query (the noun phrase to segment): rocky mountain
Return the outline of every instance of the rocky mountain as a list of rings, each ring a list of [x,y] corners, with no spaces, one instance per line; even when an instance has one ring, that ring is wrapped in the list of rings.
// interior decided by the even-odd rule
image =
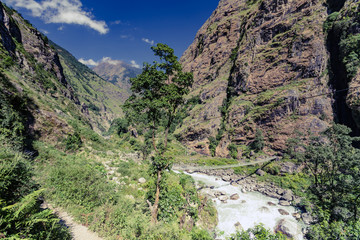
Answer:
[[[85,125],[99,132],[107,130],[112,120],[122,115],[120,104],[127,96],[123,90],[99,77],[91,70],[77,61],[70,53],[54,44],[14,10],[7,7],[0,2],[0,70],[1,90],[0,127],[1,133],[8,132],[16,132],[13,128],[31,133],[39,139],[56,142],[72,133],[76,124]],[[26,120],[17,122],[17,116],[24,115]]]
[[[293,1],[285,0],[221,0],[217,8],[198,32],[194,41],[181,58],[184,70],[193,72],[195,83],[192,90],[191,96],[199,97],[201,103],[194,107],[176,133],[183,142],[198,152],[210,155],[209,140],[216,138],[215,155],[229,157],[229,144],[235,145],[240,157],[242,152],[254,140],[256,132],[260,130],[264,136],[267,152],[285,150],[288,139],[302,134],[306,136],[325,130],[334,120],[352,127],[356,131],[353,117],[358,116],[358,90],[347,93],[346,89],[349,81],[349,76],[343,68],[350,64],[349,56],[351,52],[358,53],[358,42],[354,40],[357,51],[340,52],[337,46],[348,35],[354,36],[358,32],[357,1],[346,1],[302,0]],[[345,28],[332,29],[333,23],[339,21],[347,22]],[[357,86],[358,73],[351,77],[350,86]],[[349,18],[355,20],[353,25]],[[334,36],[338,41],[333,41]],[[338,57],[342,54],[342,60]]]
[[[140,74],[142,69],[131,66],[131,65],[121,61],[115,60],[111,60],[109,61],[105,61],[101,62],[96,66],[92,68],[94,72],[96,72],[99,76],[108,81],[118,86],[129,94],[128,97],[131,94],[130,89],[131,85],[130,84],[129,79],[135,77],[139,74]]]

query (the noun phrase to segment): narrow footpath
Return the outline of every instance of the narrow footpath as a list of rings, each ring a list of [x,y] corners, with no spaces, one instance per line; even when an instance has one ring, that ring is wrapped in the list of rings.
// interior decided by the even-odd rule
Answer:
[[[67,213],[62,210],[62,209],[53,207],[49,204],[47,203],[43,203],[41,208],[48,208],[52,210],[63,222],[69,229],[74,240],[103,240],[103,238],[101,238],[95,233],[89,230],[87,227],[75,222],[73,218]]]

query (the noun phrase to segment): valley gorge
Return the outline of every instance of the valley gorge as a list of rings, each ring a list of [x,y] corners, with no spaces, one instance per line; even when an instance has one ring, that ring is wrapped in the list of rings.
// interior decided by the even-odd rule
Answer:
[[[82,229],[94,231],[101,239],[164,239],[199,240],[222,239],[236,240],[249,239],[341,239],[352,240],[360,237],[358,213],[360,209],[360,151],[359,147],[360,125],[360,3],[356,0],[220,0],[218,6],[196,34],[193,42],[178,60],[170,46],[143,40],[160,60],[139,69],[135,61],[130,64],[118,60],[100,61],[92,68],[79,62],[74,55],[48,38],[17,12],[0,1],[0,238],[19,239],[76,239],[75,234],[58,218],[64,214],[71,217]],[[60,215],[51,209],[62,209]]]

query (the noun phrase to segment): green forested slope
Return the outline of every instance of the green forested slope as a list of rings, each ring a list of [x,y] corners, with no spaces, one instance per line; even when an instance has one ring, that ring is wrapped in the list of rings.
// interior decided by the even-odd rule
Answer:
[[[70,53],[54,43],[51,43],[59,54],[61,63],[64,68],[64,74],[74,90],[75,94],[83,105],[83,111],[91,120],[95,129],[103,132],[108,129],[112,120],[122,116],[121,104],[129,97],[128,89],[122,89],[117,85],[104,80],[89,68],[81,63]]]

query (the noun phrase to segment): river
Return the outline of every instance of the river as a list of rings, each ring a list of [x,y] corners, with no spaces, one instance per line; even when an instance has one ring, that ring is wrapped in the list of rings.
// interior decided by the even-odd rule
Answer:
[[[207,175],[198,173],[189,174],[198,183],[202,183],[208,186],[213,186],[214,189],[206,188],[201,191],[204,193],[211,191],[214,193],[215,191],[224,193],[229,199],[225,202],[221,201],[217,198],[213,197],[214,204],[218,212],[218,221],[217,232],[224,233],[216,239],[224,239],[231,234],[236,232],[235,224],[239,225],[246,230],[255,226],[261,222],[265,227],[273,230],[282,222],[283,229],[286,228],[288,233],[292,235],[295,240],[303,240],[302,228],[305,226],[297,221],[291,214],[296,213],[296,209],[291,206],[282,206],[278,205],[278,200],[261,194],[257,192],[249,192],[243,193],[241,190],[241,186],[233,186],[217,177]],[[237,193],[240,199],[234,200],[230,200],[230,196]],[[284,214],[290,214],[288,215],[282,215],[280,211]]]

